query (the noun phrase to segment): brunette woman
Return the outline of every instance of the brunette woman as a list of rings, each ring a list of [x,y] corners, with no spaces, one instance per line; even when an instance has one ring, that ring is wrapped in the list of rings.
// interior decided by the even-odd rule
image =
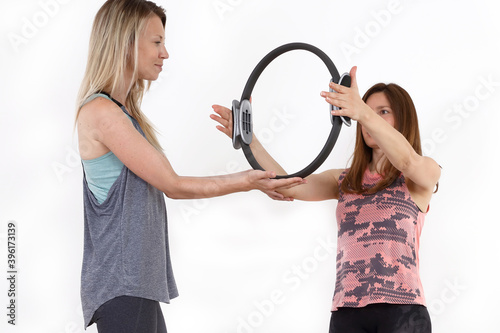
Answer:
[[[417,116],[414,104],[408,93],[400,85],[379,83],[370,88],[363,97],[359,96],[355,67],[351,70],[352,84],[350,88],[331,83],[330,87],[336,92],[320,92],[327,103],[340,107],[340,111],[331,111],[336,116],[346,116],[357,121],[356,143],[351,166],[346,169],[333,169],[306,177],[306,185],[278,192],[290,200],[294,199],[312,201],[334,199],[338,200],[336,216],[338,228],[337,270],[330,326],[330,333],[364,333],[368,332],[401,333],[431,332],[431,324],[419,272],[419,239],[432,195],[437,187],[441,171],[439,165],[432,159],[422,155]],[[251,146],[253,152],[260,164],[267,170],[274,170],[279,174],[287,174],[267,152],[254,136]],[[232,118],[230,110],[214,104],[214,110],[218,115],[210,116],[221,124],[216,127],[230,137],[232,132]]]

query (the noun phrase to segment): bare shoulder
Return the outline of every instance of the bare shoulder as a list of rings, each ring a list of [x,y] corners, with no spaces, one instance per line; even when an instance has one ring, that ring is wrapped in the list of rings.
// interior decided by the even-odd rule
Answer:
[[[406,182],[410,193],[414,201],[422,212],[426,212],[430,201],[439,181],[441,174],[441,168],[439,164],[430,157],[422,157],[419,167],[419,171],[411,175],[414,177],[406,177]]]
[[[80,110],[77,121],[78,134],[80,154],[83,159],[93,159],[105,154],[110,151],[103,142],[104,137],[112,126],[121,123],[126,124],[126,122],[131,123],[123,112],[114,102],[102,97],[98,97],[83,106]]]
[[[441,166],[433,159],[425,156],[423,157],[427,164],[427,169],[429,170],[432,181],[437,183],[439,181],[441,174]]]
[[[432,193],[441,176],[441,167],[435,160],[430,157],[424,156],[420,156],[417,162],[413,163],[411,168],[406,172],[404,172],[405,177],[407,177],[409,181],[409,185],[414,189],[412,190],[419,192],[428,193]]]
[[[117,104],[103,97],[98,97],[93,100],[85,104],[80,110],[77,122],[78,126],[81,124],[90,125],[96,125],[106,120],[113,119],[120,119],[125,115]]]

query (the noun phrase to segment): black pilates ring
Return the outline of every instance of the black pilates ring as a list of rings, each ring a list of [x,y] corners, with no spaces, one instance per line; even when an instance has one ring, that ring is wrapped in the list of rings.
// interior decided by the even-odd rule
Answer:
[[[280,46],[269,53],[260,61],[252,72],[244,88],[240,101],[233,100],[232,105],[233,127],[232,139],[234,149],[243,148],[245,156],[250,165],[256,170],[264,170],[262,166],[258,163],[253,154],[250,147],[253,135],[252,112],[251,104],[249,101],[254,87],[259,77],[266,67],[277,57],[289,51],[296,50],[305,50],[313,53],[321,59],[328,69],[332,77],[331,81],[350,88],[351,82],[350,76],[346,73],[340,76],[338,71],[331,59],[322,51],[316,47],[305,43],[291,43]],[[318,156],[308,165],[303,169],[295,173],[287,175],[277,175],[275,179],[297,177],[304,178],[313,173],[328,157],[336,142],[340,132],[343,123],[350,127],[351,123],[349,117],[332,116],[330,112],[330,118],[332,126],[328,139]],[[330,106],[330,110],[337,107]]]

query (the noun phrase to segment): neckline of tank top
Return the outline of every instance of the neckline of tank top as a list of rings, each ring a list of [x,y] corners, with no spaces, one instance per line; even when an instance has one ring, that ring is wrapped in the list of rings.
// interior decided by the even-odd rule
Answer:
[[[112,97],[111,96],[109,93],[103,91],[99,91],[98,94],[102,94],[105,95],[118,105],[120,107],[124,107],[123,104],[122,104],[118,101]]]

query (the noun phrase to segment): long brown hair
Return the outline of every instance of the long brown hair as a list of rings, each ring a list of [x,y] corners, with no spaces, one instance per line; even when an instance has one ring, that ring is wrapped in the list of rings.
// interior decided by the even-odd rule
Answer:
[[[87,98],[93,94],[103,91],[112,95],[123,81],[127,66],[133,66],[133,76],[129,92],[125,102],[132,117],[136,119],[144,132],[149,142],[157,149],[161,151],[161,147],[157,138],[154,127],[141,110],[140,106],[144,92],[149,88],[151,82],[138,78],[138,47],[139,37],[146,25],[147,19],[154,15],[160,18],[164,28],[166,23],[166,17],[165,10],[151,1],[139,0],[107,0],[95,16],[90,39],[88,56],[85,74],[81,84],[77,100],[77,120],[81,107]]]
[[[408,92],[398,85],[393,83],[388,84],[382,83],[378,83],[373,86],[364,94],[363,99],[365,103],[371,95],[380,92],[384,93],[389,102],[395,118],[395,127],[406,139],[417,153],[421,155],[422,153],[417,114],[414,104]],[[341,190],[346,193],[370,194],[381,190],[387,187],[395,181],[400,176],[400,171],[393,166],[387,158],[381,170],[378,170],[381,174],[383,178],[372,188],[363,188],[363,176],[368,166],[372,159],[372,148],[366,145],[361,130],[362,126],[358,123],[357,125],[356,140],[351,166],[346,176],[342,182]]]

